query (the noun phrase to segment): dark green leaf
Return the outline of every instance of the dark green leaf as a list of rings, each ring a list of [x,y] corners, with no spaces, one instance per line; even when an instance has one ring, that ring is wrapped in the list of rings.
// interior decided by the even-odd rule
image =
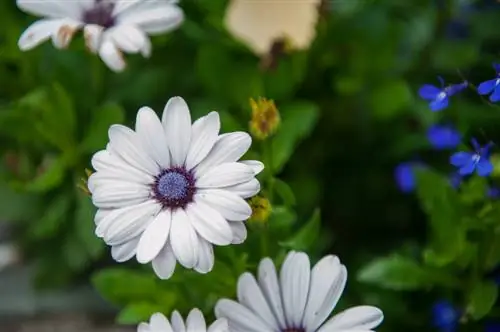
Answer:
[[[413,99],[411,90],[407,82],[403,80],[391,81],[376,87],[376,89],[372,91],[370,98],[370,104],[376,117],[383,119],[390,119],[400,114],[400,112],[406,111],[406,108],[411,104]]]
[[[41,201],[39,197],[32,194],[16,192],[5,185],[1,185],[0,188],[0,219],[7,222],[14,221],[27,221],[39,217],[40,213]]]
[[[139,302],[134,302],[126,305],[124,309],[121,310],[116,319],[117,323],[126,325],[131,324],[137,324],[141,322],[148,322],[152,314],[160,312],[160,313],[167,308],[165,308],[158,304],[144,301]]]
[[[86,250],[91,257],[95,259],[99,257],[103,252],[105,247],[103,241],[96,236],[95,235],[95,230],[94,217],[96,210],[92,202],[91,198],[83,194],[79,194],[77,197],[77,205],[75,217],[75,231],[82,249]]]
[[[483,201],[485,198],[486,193],[488,184],[486,178],[478,176],[474,176],[467,181],[463,182],[461,186],[460,197],[463,203],[471,205]]]
[[[45,168],[41,174],[26,185],[25,188],[27,191],[36,192],[46,192],[60,185],[62,182],[66,174],[67,164],[67,160],[61,156],[60,156],[50,162],[49,165]]]
[[[320,210],[316,209],[311,217],[303,227],[296,233],[290,238],[284,241],[279,242],[280,245],[287,248],[295,250],[302,250],[306,251],[312,248],[319,238],[321,230],[321,219]]]
[[[38,239],[42,239],[50,237],[54,235],[58,230],[60,226],[66,221],[67,215],[70,209],[71,205],[71,196],[67,196],[66,194],[62,194],[55,198],[47,205],[41,218],[31,223],[28,229],[30,236]]]
[[[280,128],[272,140],[272,149],[273,153],[272,168],[273,173],[278,173],[288,161],[290,157],[293,153],[300,140],[306,137],[313,129],[318,119],[319,112],[318,108],[315,104],[307,102],[296,102],[298,103],[280,106],[279,109],[281,115],[282,121]]]
[[[479,320],[485,316],[490,312],[496,301],[498,296],[498,288],[495,283],[487,281],[485,282],[480,282],[474,285],[471,291],[467,311],[475,320]]]
[[[286,229],[290,229],[295,222],[296,222],[297,216],[295,212],[287,207],[283,206],[273,206],[269,219],[268,224],[271,229],[277,229],[281,230]]]
[[[124,122],[125,116],[123,108],[119,104],[108,103],[95,110],[93,119],[87,131],[84,139],[81,144],[81,151],[88,153],[92,153],[105,148],[108,138],[108,129],[113,124],[120,124]]]
[[[285,182],[277,178],[273,178],[273,185],[276,192],[283,201],[286,206],[290,207],[295,205],[296,201],[295,196],[290,186]]]

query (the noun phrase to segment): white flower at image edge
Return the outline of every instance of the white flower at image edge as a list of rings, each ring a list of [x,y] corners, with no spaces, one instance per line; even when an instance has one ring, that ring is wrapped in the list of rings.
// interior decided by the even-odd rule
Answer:
[[[327,320],[342,295],[347,279],[347,271],[336,256],[330,255],[323,258],[311,269],[309,258],[305,253],[291,251],[287,256],[278,275],[271,259],[265,258],[259,263],[257,280],[252,274],[246,272],[240,276],[237,286],[237,292],[238,302],[227,299],[219,300],[215,308],[216,318],[227,318],[230,330],[236,332],[354,332],[370,331],[381,323],[383,319],[383,314],[381,310],[372,306],[358,306],[345,310]]]
[[[97,53],[111,70],[121,71],[126,67],[122,52],[131,53],[141,53],[145,58],[150,56],[152,46],[148,35],[153,35],[163,33],[178,27],[184,20],[184,13],[176,4],[177,0],[32,0],[17,0],[17,6],[25,12],[35,15],[45,17],[35,22],[23,32],[18,42],[19,48],[24,51],[29,50],[50,39],[56,48],[66,48],[78,30],[83,29],[86,46],[93,53]]]
[[[151,316],[149,323],[140,323],[136,332],[228,332],[228,325],[226,319],[219,319],[214,322],[207,328],[205,320],[200,310],[195,308],[190,311],[185,323],[180,315],[177,311],[173,311],[170,322],[168,320],[162,313],[156,313]]]
[[[104,240],[111,248],[112,257],[119,262],[124,262],[136,256],[138,262],[143,264],[151,262],[156,273],[162,279],[169,279],[174,271],[177,261],[185,267],[204,274],[211,271],[214,264],[213,244],[222,246],[241,243],[246,239],[247,231],[244,223],[253,213],[246,199],[260,192],[260,183],[255,177],[265,166],[259,161],[238,161],[248,150],[251,145],[251,137],[246,132],[235,132],[219,135],[220,126],[219,113],[212,112],[191,124],[190,112],[185,101],[179,97],[173,97],[166,104],[161,121],[152,109],[143,106],[138,112],[134,131],[122,125],[112,125],[109,130],[109,143],[105,149],[98,152],[92,157],[92,166],[97,171],[88,178],[88,186],[94,205],[99,208],[95,217],[96,235]]]

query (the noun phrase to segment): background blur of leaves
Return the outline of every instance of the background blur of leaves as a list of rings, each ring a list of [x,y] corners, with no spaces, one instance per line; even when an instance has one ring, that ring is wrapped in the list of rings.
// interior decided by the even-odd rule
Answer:
[[[465,135],[475,134],[484,140],[499,141],[500,111],[484,103],[471,91],[453,100],[450,108],[441,113],[431,113],[415,92],[423,82],[436,82],[437,73],[454,83],[462,80],[461,74],[474,83],[492,76],[491,62],[499,59],[499,7],[492,1],[477,1],[468,7],[463,0],[432,0],[326,1],[317,36],[309,52],[296,52],[283,56],[274,70],[264,72],[259,65],[260,60],[224,30],[222,20],[227,0],[181,1],[188,20],[178,31],[155,38],[152,59],[129,55],[127,71],[116,75],[84,50],[82,38],[75,39],[68,50],[58,52],[49,43],[23,54],[17,48],[17,38],[33,19],[17,10],[14,3],[0,2],[0,148],[1,152],[0,219],[13,223],[27,258],[38,266],[36,282],[41,287],[58,287],[91,279],[103,296],[123,310],[117,319],[132,324],[156,311],[168,312],[175,307],[184,311],[195,305],[210,313],[216,298],[234,296],[237,275],[248,269],[254,269],[262,255],[270,255],[279,260],[287,249],[307,250],[314,259],[325,253],[336,253],[347,266],[351,276],[342,305],[364,302],[382,307],[387,318],[380,331],[406,330],[417,331],[428,328],[429,307],[442,293],[439,287],[454,288],[457,276],[453,269],[444,274],[442,267],[456,264],[462,233],[450,220],[461,202],[436,212],[425,202],[447,191],[439,174],[428,174],[418,183],[421,201],[398,192],[393,180],[393,166],[404,160],[420,158],[446,169],[448,155],[431,151],[425,137],[425,128],[439,120],[453,121]],[[132,124],[138,107],[148,105],[160,112],[168,98],[175,95],[183,96],[191,107],[194,119],[213,109],[221,113],[223,131],[247,130],[250,117],[249,98],[266,97],[275,100],[283,122],[272,142],[273,161],[270,177],[273,212],[266,225],[252,225],[247,244],[216,249],[215,271],[202,277],[179,268],[171,281],[158,281],[148,267],[129,264],[112,265],[107,248],[94,236],[93,205],[76,187],[94,152],[105,147],[110,123]],[[494,299],[479,299],[480,304],[492,302],[484,311],[489,311],[496,300],[496,286]],[[429,228],[440,215],[445,222]],[[261,151],[258,142],[252,151]]]

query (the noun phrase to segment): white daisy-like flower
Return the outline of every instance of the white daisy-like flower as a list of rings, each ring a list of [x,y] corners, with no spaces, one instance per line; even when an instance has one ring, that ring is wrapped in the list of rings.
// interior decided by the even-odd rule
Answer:
[[[114,71],[121,71],[126,67],[122,52],[131,53],[140,53],[145,57],[149,57],[151,53],[151,43],[148,35],[152,35],[167,32],[179,26],[184,20],[183,11],[176,5],[178,0],[17,0],[17,6],[24,11],[44,18],[35,22],[25,30],[18,41],[18,45],[23,51],[32,49],[41,43],[51,38],[55,47],[64,48],[68,46],[74,35],[78,30],[83,29],[86,45],[92,53],[97,53],[106,64]]]
[[[248,234],[244,223],[251,215],[252,211],[245,199],[260,192],[260,185],[255,176],[265,168],[260,161],[238,161],[247,151],[251,144],[251,136],[244,132],[235,132],[219,135],[220,123],[218,112],[212,112],[191,124],[190,112],[185,101],[179,97],[173,97],[166,104],[161,121],[152,109],[143,106],[138,112],[134,131],[122,125],[112,125],[109,130],[109,143],[105,149],[98,152],[92,157],[92,165],[96,171],[87,179],[93,202],[98,208],[95,218],[96,234],[112,247],[111,252],[114,259],[119,262],[127,261],[136,255],[138,262],[143,264],[151,262],[156,273],[162,279],[169,279],[174,271],[177,261],[186,268],[191,268],[200,273],[206,273],[212,270],[214,263],[213,245],[225,245],[242,243]]]
[[[238,281],[237,290],[238,302],[227,299],[219,300],[215,308],[216,317],[228,319],[230,330],[234,332],[244,331],[251,332],[367,332],[378,326],[383,321],[383,314],[380,309],[370,306],[359,306],[348,309],[327,320],[340,298],[345,286],[347,278],[347,271],[336,256],[330,255],[323,258],[311,269],[309,258],[305,253],[292,251],[287,256],[281,268],[279,276],[271,259],[265,258],[260,262],[258,270],[258,279],[248,272],[241,275]]]
[[[292,48],[300,50],[308,49],[316,35],[316,26],[319,16],[319,7],[322,0],[274,0],[270,1],[262,0],[231,0],[226,10],[224,21],[227,30],[237,38],[246,43],[252,51],[258,55],[265,55],[270,51],[273,43],[282,38],[286,38]]]
[[[136,332],[228,332],[228,325],[226,319],[219,319],[214,322],[207,328],[203,314],[199,309],[195,308],[190,311],[185,323],[178,311],[173,311],[170,322],[162,313],[156,313],[151,316],[149,323],[140,323]]]

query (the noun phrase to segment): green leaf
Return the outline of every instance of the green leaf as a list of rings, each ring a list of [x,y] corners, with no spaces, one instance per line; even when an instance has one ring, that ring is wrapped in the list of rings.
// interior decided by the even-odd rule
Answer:
[[[406,81],[402,80],[391,81],[381,85],[372,91],[370,98],[370,105],[373,110],[375,116],[382,119],[390,119],[398,115],[402,112],[411,104],[413,99],[411,90]]]
[[[445,275],[438,270],[434,271],[426,268],[420,265],[412,259],[397,255],[393,256],[378,258],[369,263],[360,270],[357,275],[358,281],[377,285],[384,288],[395,290],[412,290],[426,288],[437,283],[449,286],[456,284],[451,276]]]
[[[270,229],[279,229],[280,231],[284,229],[290,229],[292,225],[296,222],[297,216],[295,212],[287,207],[283,206],[273,206],[268,222]]]
[[[286,206],[289,207],[293,206],[297,203],[296,202],[295,196],[290,186],[285,182],[277,178],[273,178],[273,185],[276,192],[283,201]]]
[[[112,103],[108,103],[95,110],[93,119],[86,133],[86,135],[81,144],[81,151],[88,153],[93,153],[98,150],[105,148],[108,138],[108,129],[113,124],[119,124],[124,122],[125,118],[124,110],[120,105]]]
[[[41,204],[40,197],[29,193],[20,193],[13,190],[5,185],[0,185],[0,219],[5,222],[26,221],[39,217]]]
[[[303,79],[307,68],[307,52],[299,52],[297,53],[291,54],[279,60],[276,68],[272,70],[268,71],[264,74],[264,82],[266,97],[277,100],[284,100],[289,98]]]
[[[103,252],[105,247],[103,241],[96,236],[95,235],[95,223],[94,225],[95,208],[90,197],[82,194],[77,195],[77,206],[75,216],[75,231],[79,241],[79,243],[82,247],[93,259],[99,258]]]
[[[479,58],[479,47],[475,43],[471,43],[470,38],[468,42],[460,41],[441,40],[436,46],[432,53],[433,57],[431,66],[438,70],[455,70],[458,68],[465,68],[475,63]]]
[[[308,136],[316,124],[319,114],[319,109],[315,104],[308,102],[295,102],[297,103],[280,106],[279,109],[281,115],[282,121],[281,125],[272,141],[273,160],[272,161],[272,170],[274,174],[279,172],[288,161],[300,140]]]
[[[93,275],[92,280],[93,284],[102,296],[112,303],[119,305],[126,304],[130,302],[149,301],[157,296],[158,289],[156,277],[151,273],[147,273],[121,268],[109,268],[100,271]]]
[[[423,209],[427,213],[429,220],[430,246],[425,256],[427,263],[438,266],[443,266],[452,262],[460,256],[465,246],[466,228],[461,224],[462,216],[464,215],[458,194],[450,185],[448,179],[433,171],[426,169],[419,169],[417,172],[417,193]]]
[[[312,248],[313,246],[318,240],[320,236],[321,228],[321,221],[320,210],[316,209],[313,214],[305,225],[296,233],[290,238],[284,241],[279,242],[280,246],[290,249],[297,250],[302,250],[306,251]]]
[[[60,185],[62,182],[66,174],[67,164],[67,159],[62,156],[58,156],[56,159],[52,160],[46,168],[41,174],[31,181],[25,186],[25,190],[32,192],[46,192]]]
[[[137,324],[141,322],[148,321],[153,313],[161,312],[165,309],[161,305],[144,301],[140,302],[134,302],[127,305],[119,313],[116,319],[117,323],[126,325],[131,324]]]
[[[480,202],[484,201],[488,186],[487,179],[483,177],[477,176],[473,176],[473,177],[461,184],[460,198],[463,203],[470,205]]]
[[[490,312],[496,301],[498,296],[498,288],[494,282],[487,281],[485,282],[480,282],[474,285],[470,293],[469,301],[467,311],[475,320],[479,320],[485,316]]]
[[[44,210],[42,217],[29,225],[28,232],[29,236],[38,239],[43,239],[48,238],[56,234],[61,225],[65,222],[71,206],[71,196],[64,194],[62,194],[51,200]]]

